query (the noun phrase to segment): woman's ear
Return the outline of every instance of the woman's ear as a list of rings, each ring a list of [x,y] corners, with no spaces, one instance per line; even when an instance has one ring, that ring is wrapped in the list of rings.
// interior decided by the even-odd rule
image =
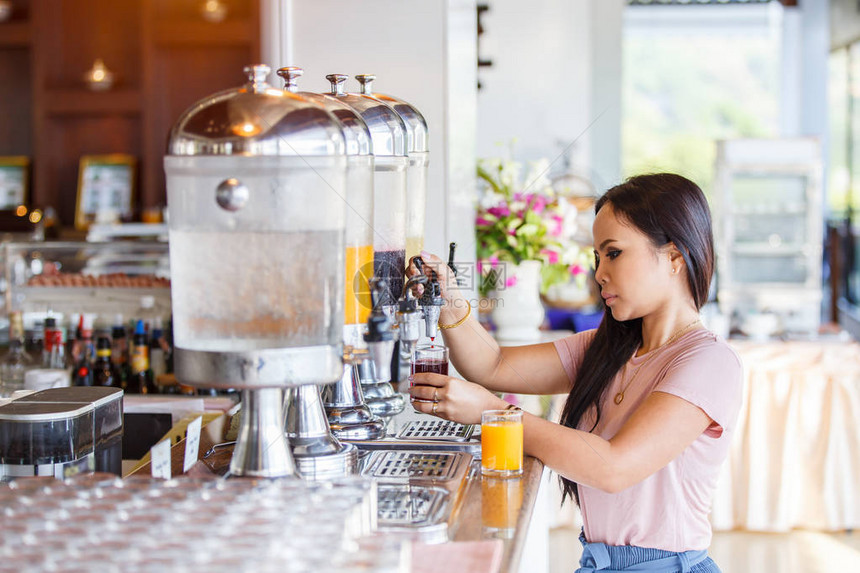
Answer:
[[[672,274],[678,274],[686,265],[684,258],[674,243],[670,242],[666,248],[666,255],[668,256],[671,267]]]

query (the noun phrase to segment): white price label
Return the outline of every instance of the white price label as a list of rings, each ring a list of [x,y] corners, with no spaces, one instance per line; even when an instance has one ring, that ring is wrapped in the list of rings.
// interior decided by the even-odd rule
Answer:
[[[202,417],[199,417],[189,423],[187,428],[183,469],[183,473],[188,472],[198,459],[198,455],[202,424]]]
[[[151,469],[152,477],[156,478],[171,479],[171,444],[170,440],[164,440],[151,448]]]

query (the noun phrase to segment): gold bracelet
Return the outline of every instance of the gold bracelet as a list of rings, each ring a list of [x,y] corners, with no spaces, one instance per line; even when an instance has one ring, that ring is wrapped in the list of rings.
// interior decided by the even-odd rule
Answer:
[[[452,324],[447,325],[438,323],[438,327],[441,329],[449,329],[457,327],[464,323],[468,319],[471,314],[471,305],[467,303],[467,312],[465,316],[456,322]]]

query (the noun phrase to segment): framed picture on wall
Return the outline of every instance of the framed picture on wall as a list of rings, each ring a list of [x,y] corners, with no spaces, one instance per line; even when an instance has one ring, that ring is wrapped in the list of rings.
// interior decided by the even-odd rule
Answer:
[[[25,156],[0,156],[0,210],[14,209],[20,205],[25,204],[29,195],[29,177],[30,159]]]
[[[80,230],[86,230],[93,221],[114,222],[123,219],[128,220],[132,215],[134,203],[137,161],[134,156],[122,154],[113,154],[109,155],[89,155],[80,157],[79,177],[75,218],[75,227]]]

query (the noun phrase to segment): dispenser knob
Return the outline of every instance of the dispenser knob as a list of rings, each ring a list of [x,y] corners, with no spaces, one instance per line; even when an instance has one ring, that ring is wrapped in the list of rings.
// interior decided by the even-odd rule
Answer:
[[[283,79],[285,84],[284,89],[295,94],[298,90],[297,80],[302,76],[304,72],[302,68],[293,66],[287,66],[277,70],[276,74]]]
[[[270,87],[266,80],[271,71],[270,67],[264,64],[259,64],[251,66],[246,66],[244,69],[249,81],[248,89],[254,93],[261,93]]]
[[[249,199],[250,193],[248,187],[235,178],[230,178],[221,182],[216,189],[216,200],[219,206],[228,211],[234,212],[243,208]]]
[[[369,74],[361,74],[354,76],[360,85],[360,94],[367,95],[372,95],[372,84],[376,77],[375,75]]]
[[[326,79],[330,81],[331,85],[331,95],[341,96],[345,95],[345,91],[344,84],[348,78],[348,76],[344,74],[330,74],[326,75]]]

